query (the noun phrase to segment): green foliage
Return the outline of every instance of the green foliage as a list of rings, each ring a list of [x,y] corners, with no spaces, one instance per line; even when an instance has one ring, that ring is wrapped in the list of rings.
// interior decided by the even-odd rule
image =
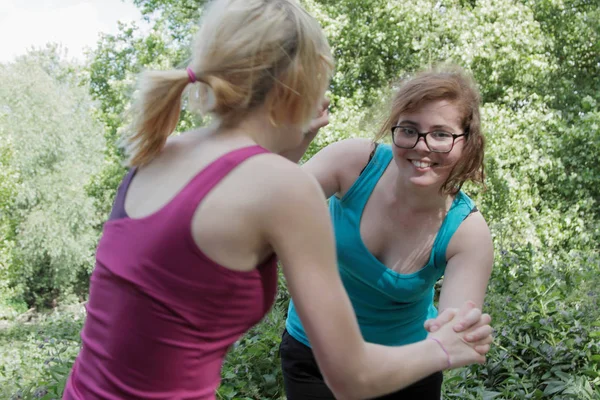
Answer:
[[[15,220],[11,216],[11,211],[13,207],[17,193],[17,189],[18,173],[11,165],[13,149],[12,143],[10,139],[2,130],[5,125],[2,120],[4,114],[0,114],[0,320],[14,315],[15,310],[11,305],[12,299],[15,295],[14,291],[10,288],[9,268],[13,263],[13,253],[15,237]]]
[[[379,0],[304,0],[306,7],[323,24],[338,64],[328,93],[332,101],[331,124],[323,130],[308,150],[305,160],[327,144],[344,138],[374,135],[387,112],[389,99],[395,82],[419,69],[438,63],[453,62],[472,72],[482,92],[483,129],[487,139],[486,159],[487,191],[469,184],[465,188],[476,200],[491,229],[495,247],[495,264],[485,309],[492,314],[498,337],[486,364],[446,373],[445,399],[600,399],[600,318],[597,289],[600,284],[600,169],[597,160],[600,149],[600,4],[592,0],[417,0],[412,2]],[[0,67],[3,82],[15,82],[0,87],[0,110],[0,262],[0,313],[19,288],[31,294],[30,303],[72,291],[75,277],[91,268],[91,247],[108,212],[124,171],[118,137],[126,126],[130,98],[135,89],[135,76],[144,69],[165,69],[185,66],[189,55],[189,44],[205,1],[134,0],[151,27],[146,31],[134,25],[122,25],[117,35],[103,35],[88,68],[91,95],[98,105],[93,114],[104,128],[104,164],[93,170],[90,155],[102,153],[89,141],[93,124],[87,117],[62,119],[69,100],[77,97],[87,110],[89,101],[79,90],[86,73],[62,63],[54,51],[33,62]],[[282,291],[273,312],[233,347],[224,366],[219,399],[281,399],[283,395],[277,350],[289,297],[282,279]],[[22,352],[2,370],[9,388],[0,394],[6,398],[20,388],[25,398],[34,396],[36,389],[55,397],[60,394],[78,345],[77,331],[80,323],[65,324],[52,325],[49,337],[62,338],[66,355],[60,362],[41,365],[50,356],[35,348],[39,339],[21,327],[0,334],[0,347],[21,334],[25,338],[14,347]],[[202,123],[184,111],[178,131],[187,130]],[[44,109],[44,123],[28,109]],[[70,227],[57,235],[51,230],[55,226]],[[28,71],[37,71],[33,77],[17,69],[20,64]],[[66,98],[65,102],[43,102],[49,98]],[[79,139],[76,149],[67,146]],[[85,174],[72,174],[86,167]]]
[[[48,314],[42,314],[32,321],[5,325],[0,325],[0,399],[55,399],[61,397],[72,365],[80,348],[80,333],[85,315],[85,310],[81,304],[64,308],[60,308]],[[264,400],[285,399],[278,355],[279,342],[283,330],[289,297],[282,276],[280,276],[280,288],[277,301],[271,313],[259,324],[252,329],[237,342],[230,351],[223,367],[223,380],[217,394],[218,400],[243,399],[259,399]]]
[[[157,14],[163,19],[168,22],[168,27],[174,40],[180,44],[187,45],[191,34],[195,30],[202,11],[202,6],[207,2],[204,0],[187,0],[175,2],[168,0],[133,0],[133,3],[140,8],[142,13],[149,22]]]
[[[571,264],[556,265],[549,263],[535,273],[514,266],[533,264],[535,258],[544,255],[500,249],[502,262],[497,265],[486,302],[487,309],[492,313],[497,339],[485,365],[445,372],[444,399],[539,399],[543,398],[589,400],[597,399],[600,382],[600,324],[596,318],[600,297],[595,289],[600,283],[600,255],[584,259],[581,254],[571,253]],[[77,306],[43,316],[32,324],[18,325],[4,331],[0,328],[0,387],[5,388],[0,393],[2,399],[17,394],[23,399],[33,399],[38,394],[60,396],[79,347],[79,332],[84,315],[83,307]],[[278,351],[289,296],[284,281],[280,278],[280,291],[275,307],[269,315],[233,346],[223,366],[223,380],[217,396],[220,400],[237,399],[284,399]]]
[[[101,126],[91,118],[92,103],[85,87],[85,75],[75,67],[62,62],[57,49],[49,48],[42,51],[33,52],[11,64],[0,66],[0,76],[4,83],[0,89],[0,130],[4,142],[8,144],[5,151],[8,168],[3,172],[2,181],[12,195],[2,202],[4,220],[2,225],[9,244],[10,260],[7,270],[12,286],[21,291],[24,300],[30,305],[50,305],[52,301],[71,293],[78,273],[91,269],[97,233],[92,227],[95,223],[93,204],[83,190],[89,178],[101,166],[103,142]]]
[[[600,238],[598,230],[598,178],[598,167],[592,164],[600,142],[597,129],[584,129],[598,124],[597,113],[583,114],[577,127],[568,126],[557,111],[550,109],[542,103],[532,102],[529,107],[513,110],[503,105],[487,104],[483,110],[488,141],[488,190],[476,196],[494,233],[498,236],[495,244],[503,246],[507,240],[516,245],[530,245],[548,252],[556,252],[562,249],[591,249]]]
[[[486,308],[492,315],[496,332],[496,341],[485,365],[460,369],[446,374],[445,387],[445,399],[539,399],[544,398],[589,400],[598,398],[600,386],[600,327],[597,310],[600,298],[596,289],[600,283],[600,254],[587,255],[577,252],[571,252],[564,257],[569,262],[559,262],[547,259],[546,254],[529,251],[500,248],[496,265],[486,301]],[[535,271],[522,266],[540,265]]]
[[[32,320],[27,322],[22,321],[6,326],[0,326],[0,399],[56,399],[61,398],[68,375],[75,358],[80,348],[80,339],[79,335],[85,315],[82,305],[77,305],[59,309],[47,314],[40,314]]]
[[[552,103],[554,107],[567,110],[579,110],[581,99],[589,95],[597,99],[600,92],[600,75],[598,71],[600,63],[600,8],[597,1],[591,0],[523,0],[523,3],[533,11],[534,15],[547,39],[546,44],[546,52],[550,55],[555,66],[548,77],[548,92],[553,98]]]

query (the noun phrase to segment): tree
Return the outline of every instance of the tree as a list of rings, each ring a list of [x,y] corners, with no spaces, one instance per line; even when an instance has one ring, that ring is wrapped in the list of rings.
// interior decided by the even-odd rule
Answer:
[[[546,46],[546,52],[551,55],[554,67],[549,75],[547,92],[554,108],[565,110],[578,110],[584,105],[580,102],[588,95],[598,101],[600,93],[600,6],[596,0],[522,0],[531,9],[547,39]]]
[[[89,97],[85,74],[82,69],[64,62],[58,48],[51,46],[43,50],[33,51],[10,64],[0,66],[0,77],[4,83],[0,89],[0,133],[5,144],[3,162],[9,167],[2,174],[2,186],[10,188],[8,198],[2,198],[2,205],[10,222],[4,224],[6,234],[14,240],[11,263],[8,268],[12,286],[17,287],[29,305],[49,305],[57,299],[73,293],[79,276],[88,274],[93,265],[93,253],[98,235],[93,228],[96,222],[93,204],[83,189],[92,175],[101,168],[103,146],[102,127],[92,118],[93,104]]]

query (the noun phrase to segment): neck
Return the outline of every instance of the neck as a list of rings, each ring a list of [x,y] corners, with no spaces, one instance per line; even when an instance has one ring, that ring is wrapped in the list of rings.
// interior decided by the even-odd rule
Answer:
[[[246,115],[241,122],[233,126],[222,126],[217,127],[215,133],[220,137],[227,137],[252,142],[274,153],[278,154],[286,150],[290,147],[290,141],[292,135],[289,133],[290,129],[285,129],[282,127],[275,127],[270,121],[265,111],[260,108]]]
[[[398,174],[393,181],[392,186],[395,200],[409,211],[416,212],[428,212],[438,210],[447,210],[453,200],[453,196],[440,194],[440,185],[424,187],[415,185],[404,179]]]

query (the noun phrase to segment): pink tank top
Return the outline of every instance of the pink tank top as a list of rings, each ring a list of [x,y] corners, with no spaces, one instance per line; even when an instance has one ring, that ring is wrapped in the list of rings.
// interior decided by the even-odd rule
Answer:
[[[63,399],[211,399],[215,399],[215,392],[220,382],[221,367],[228,348],[244,333],[263,318],[274,302],[277,285],[277,267],[275,256],[251,272],[232,271],[210,260],[195,244],[191,231],[192,217],[199,204],[209,191],[234,168],[251,156],[267,152],[263,147],[253,146],[233,151],[216,160],[197,175],[163,208],[147,217],[136,219],[128,218],[123,207],[126,192],[135,171],[129,173],[120,186],[110,220],[105,223],[96,256],[96,265],[91,277],[87,316],[82,333],[82,346],[66,386]]]

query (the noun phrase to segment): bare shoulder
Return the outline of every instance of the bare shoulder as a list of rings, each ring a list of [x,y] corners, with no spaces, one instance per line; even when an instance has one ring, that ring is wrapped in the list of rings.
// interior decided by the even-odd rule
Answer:
[[[265,153],[255,155],[247,159],[224,177],[212,191],[206,195],[198,207],[194,216],[192,232],[197,245],[213,260],[232,269],[241,270],[251,270],[274,250],[272,237],[285,237],[291,227],[299,228],[301,221],[311,222],[310,216],[320,207],[325,207],[324,197],[314,179],[302,170],[299,166],[276,154]],[[312,226],[303,231],[312,230]]]
[[[481,213],[478,210],[477,212],[471,213],[461,224],[453,236],[449,244],[448,251],[449,255],[465,252],[481,251],[489,254],[493,253],[493,248],[491,232],[485,219]]]
[[[363,138],[354,138],[352,139],[346,139],[331,144],[324,148],[321,152],[330,158],[347,166],[349,164],[364,165],[368,160],[370,154],[374,148],[374,143],[372,140]]]
[[[307,191],[312,191],[319,188],[314,178],[303,170],[300,166],[279,155],[272,153],[263,153],[252,156],[239,165],[221,181],[219,185],[221,190],[217,190],[221,201],[238,204],[241,209],[257,211],[257,207],[263,208],[276,205],[278,201],[294,196],[298,196]]]
[[[294,201],[301,201],[303,197],[309,194],[321,194],[320,186],[312,175],[308,173],[299,165],[290,161],[283,157],[275,154],[265,154],[257,157],[252,161],[251,169],[253,174],[260,177],[257,181],[259,189],[265,197],[266,204],[276,203],[281,200]]]
[[[303,169],[317,178],[323,189],[327,197],[331,196],[337,193],[339,195],[343,193],[353,184],[369,161],[369,156],[375,147],[373,142],[369,139],[357,138],[355,139],[348,139],[333,143],[324,148],[303,165]]]

